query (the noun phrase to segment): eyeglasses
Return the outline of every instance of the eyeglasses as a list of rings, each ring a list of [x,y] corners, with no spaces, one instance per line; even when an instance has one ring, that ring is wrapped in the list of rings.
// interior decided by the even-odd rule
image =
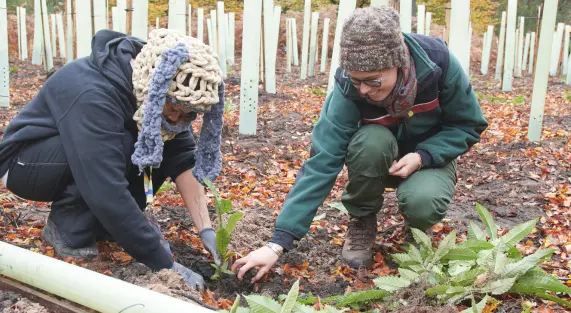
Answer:
[[[383,78],[383,76],[382,76],[378,79],[359,80],[359,79],[353,77],[347,76],[349,75],[344,74],[345,77],[350,79],[351,83],[352,82],[355,87],[358,87],[363,83],[368,86],[377,88],[382,86]]]

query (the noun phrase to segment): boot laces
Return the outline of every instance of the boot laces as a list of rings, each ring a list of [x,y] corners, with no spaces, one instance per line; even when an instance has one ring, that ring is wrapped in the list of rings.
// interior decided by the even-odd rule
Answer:
[[[351,250],[366,250],[371,243],[371,237],[372,237],[370,225],[363,219],[356,218],[352,218],[349,223],[348,236],[351,242]]]

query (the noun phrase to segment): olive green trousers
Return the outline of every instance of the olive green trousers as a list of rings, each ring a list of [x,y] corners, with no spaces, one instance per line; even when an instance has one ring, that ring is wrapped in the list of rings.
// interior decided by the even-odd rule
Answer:
[[[399,154],[397,141],[389,129],[379,125],[367,125],[360,128],[351,140],[347,150],[346,162],[349,180],[345,187],[342,197],[342,203],[352,216],[361,217],[376,214],[381,210],[383,204],[385,188],[396,188],[400,211],[409,226],[420,229],[425,230],[442,220],[445,215],[452,198],[457,180],[457,168],[456,161],[452,161],[443,167],[422,169],[414,172],[405,179],[389,175],[389,170],[394,160],[398,161]]]

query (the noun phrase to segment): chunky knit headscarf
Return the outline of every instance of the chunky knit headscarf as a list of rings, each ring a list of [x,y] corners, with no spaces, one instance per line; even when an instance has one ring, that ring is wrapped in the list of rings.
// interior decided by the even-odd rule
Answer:
[[[174,125],[165,119],[162,113],[164,105],[167,99],[174,104],[192,109],[192,113],[202,113],[209,112],[215,104],[220,102],[218,89],[222,79],[217,56],[210,47],[196,39],[167,29],[156,29],[150,33],[148,42],[132,62],[134,93],[137,99],[138,108],[133,117],[138,125],[139,133],[134,152],[131,158],[133,163],[139,166],[140,172],[145,166],[159,167],[162,160],[163,147],[164,141],[172,139],[179,133],[190,129],[192,119],[182,121]]]

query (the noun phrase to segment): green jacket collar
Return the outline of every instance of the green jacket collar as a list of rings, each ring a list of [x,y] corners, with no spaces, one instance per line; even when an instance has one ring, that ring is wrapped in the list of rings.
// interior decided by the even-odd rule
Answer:
[[[409,49],[415,63],[417,80],[421,86],[427,80],[432,81],[432,79],[438,71],[437,70],[438,66],[432,61],[430,59],[425,51],[413,37],[409,34],[403,33],[405,43]]]

